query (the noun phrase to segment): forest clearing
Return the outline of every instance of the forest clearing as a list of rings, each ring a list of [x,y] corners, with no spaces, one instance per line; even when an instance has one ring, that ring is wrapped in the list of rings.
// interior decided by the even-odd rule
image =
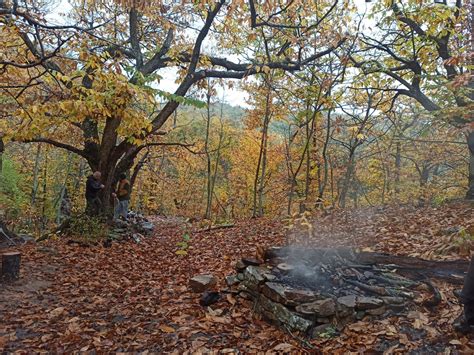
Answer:
[[[182,237],[179,226],[182,220],[157,220],[155,235],[138,244],[132,241],[113,244],[111,248],[70,245],[61,240],[39,244],[26,244],[21,248],[26,270],[22,284],[10,286],[0,294],[2,345],[7,351],[21,350],[63,352],[78,351],[134,352],[148,350],[152,352],[203,352],[252,353],[261,351],[278,352],[308,352],[389,351],[431,353],[451,351],[472,352],[474,344],[470,338],[453,332],[452,322],[462,310],[453,293],[454,285],[444,282],[435,282],[443,298],[436,308],[422,308],[405,317],[401,316],[373,321],[361,320],[348,326],[340,335],[304,342],[259,319],[248,302],[228,293],[209,310],[199,305],[199,294],[192,293],[188,286],[189,279],[196,274],[212,272],[219,280],[218,289],[225,288],[224,277],[231,273],[241,255],[254,255],[257,247],[285,244],[281,224],[264,219],[239,221],[234,228],[192,233],[190,253],[185,257],[175,257]],[[467,258],[466,244],[456,243],[461,237],[453,230],[460,225],[472,224],[473,206],[465,203],[456,203],[436,208],[391,208],[387,211],[347,211],[325,219],[314,228],[324,231],[314,242],[318,247],[355,246],[376,251],[424,257],[428,259],[453,260],[460,257]],[[337,238],[327,232],[333,228]],[[410,233],[404,234],[408,224]],[[349,226],[344,220],[352,221]]]
[[[474,352],[474,0],[181,0],[0,0],[0,352],[5,353],[306,353],[455,354]]]

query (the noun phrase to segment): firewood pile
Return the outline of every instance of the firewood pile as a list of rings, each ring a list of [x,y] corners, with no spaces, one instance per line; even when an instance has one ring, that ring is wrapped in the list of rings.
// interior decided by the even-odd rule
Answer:
[[[139,213],[133,211],[129,211],[126,221],[122,220],[118,220],[114,221],[113,226],[109,232],[108,239],[117,241],[131,239],[135,241],[136,243],[140,243],[141,239],[147,236],[151,236],[154,230],[154,224],[151,222],[144,216]]]
[[[289,246],[266,249],[262,260],[251,258],[244,258],[236,264],[237,273],[227,277],[226,281],[231,291],[253,301],[255,311],[268,320],[291,332],[298,331],[312,338],[328,328],[340,330],[349,323],[368,317],[386,317],[396,314],[403,314],[417,307],[435,307],[440,301],[440,294],[431,280],[437,277],[456,282],[462,282],[463,271],[467,269],[466,261],[436,263],[438,267],[427,270],[427,263],[435,263],[419,259],[356,251],[348,248],[328,249],[313,249]]]

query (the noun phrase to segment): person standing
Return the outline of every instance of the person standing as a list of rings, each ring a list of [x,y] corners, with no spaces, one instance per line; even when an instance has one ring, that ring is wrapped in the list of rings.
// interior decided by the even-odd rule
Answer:
[[[94,173],[87,178],[86,185],[86,190],[85,194],[86,200],[86,214],[90,216],[98,216],[101,210],[102,206],[101,201],[99,197],[99,192],[105,187],[101,182],[101,174],[99,171],[95,171]]]
[[[119,177],[119,181],[116,193],[113,194],[114,197],[118,199],[114,214],[114,219],[118,220],[121,216],[125,220],[127,220],[128,209],[130,197],[130,184],[126,177],[126,176],[123,172]]]

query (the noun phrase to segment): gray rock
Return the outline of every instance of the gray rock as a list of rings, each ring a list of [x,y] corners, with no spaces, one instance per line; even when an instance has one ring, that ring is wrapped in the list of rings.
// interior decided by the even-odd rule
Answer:
[[[263,284],[261,288],[261,292],[267,297],[271,300],[279,303],[286,304],[287,302],[286,298],[285,297],[285,287],[280,284],[271,282],[266,282],[268,283]]]
[[[268,273],[268,270],[262,267],[249,265],[251,266],[247,266],[245,270],[244,271],[244,279],[250,282],[253,282],[258,284],[264,281],[266,276],[264,275]]]
[[[262,264],[263,263],[262,261],[252,257],[243,257],[241,260],[243,264],[247,265],[247,266],[251,265],[254,266],[258,266]]]
[[[384,301],[381,299],[373,297],[357,297],[356,300],[356,309],[359,310],[363,310],[374,309],[380,307],[384,304]]]
[[[343,296],[338,298],[337,301],[338,304],[345,307],[350,308],[355,308],[356,304],[356,296],[354,295],[346,295],[348,296]]]
[[[296,311],[302,314],[309,315],[315,315],[318,317],[326,317],[334,315],[336,312],[336,305],[333,299],[327,298],[328,299],[313,301],[315,302],[301,304],[296,307]]]
[[[243,281],[244,280],[244,276],[243,273],[239,273],[237,274],[237,278],[239,281]]]
[[[386,309],[386,307],[382,306],[377,308],[367,310],[366,313],[373,316],[379,316],[385,313]]]
[[[313,291],[305,290],[300,290],[293,288],[287,288],[289,289],[285,290],[285,295],[289,302],[294,303],[305,303],[312,302],[318,300],[318,294]]]
[[[290,330],[306,332],[312,325],[312,322],[292,312],[287,308],[280,304],[272,301],[265,296],[261,295],[258,300],[257,309],[267,318],[278,323],[282,324]]]
[[[386,296],[388,297],[382,297],[382,299],[386,305],[402,305],[405,303],[405,299],[402,297],[392,297]]]
[[[235,266],[235,269],[239,272],[243,272],[246,268],[248,266],[241,261],[243,260],[239,260],[239,262],[238,260]]]
[[[227,285],[228,286],[230,287],[239,283],[239,281],[240,281],[236,275],[230,275],[225,277],[225,281]]]
[[[213,287],[217,284],[217,279],[215,276],[208,274],[204,274],[200,275],[197,275],[190,279],[189,284],[189,286],[193,292],[203,292]]]
[[[316,319],[316,323],[319,324],[321,324],[332,323],[332,322],[334,318],[335,317],[317,317]]]
[[[269,281],[273,281],[277,279],[277,277],[269,272],[266,272],[264,275],[267,280]]]
[[[146,221],[140,223],[140,228],[144,233],[148,235],[152,233],[154,229],[154,224],[150,222]]]
[[[141,242],[141,240],[143,237],[144,236],[139,233],[135,233],[133,234],[132,235],[132,239],[133,239],[135,243],[140,244]]]
[[[294,306],[298,305],[302,303],[307,303],[318,300],[318,296],[315,292],[307,290],[302,290],[296,289],[276,283],[272,282],[267,282],[262,286],[261,290],[263,294],[272,300],[289,306]]]
[[[251,282],[247,280],[243,280],[245,281],[240,282],[237,287],[238,290],[243,291],[251,292],[255,294],[259,293],[258,292],[259,284],[254,282]]]

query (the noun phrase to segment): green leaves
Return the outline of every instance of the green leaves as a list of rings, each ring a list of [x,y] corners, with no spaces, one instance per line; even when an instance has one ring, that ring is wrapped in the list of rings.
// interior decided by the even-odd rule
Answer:
[[[197,107],[198,108],[202,108],[206,107],[206,103],[203,101],[196,99],[188,97],[185,97],[166,92],[162,90],[156,89],[154,89],[154,91],[157,95],[170,101],[172,101],[176,102],[180,104]]]

